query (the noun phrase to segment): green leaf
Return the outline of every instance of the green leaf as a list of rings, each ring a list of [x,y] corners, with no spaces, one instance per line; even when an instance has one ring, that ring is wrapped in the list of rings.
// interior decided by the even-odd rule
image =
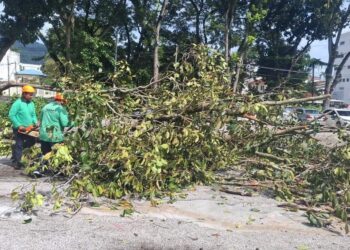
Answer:
[[[32,222],[32,218],[27,218],[29,219],[25,219],[23,222],[23,224],[28,224]]]
[[[129,216],[133,214],[134,210],[131,208],[127,208],[129,209],[124,209],[121,215],[119,216],[124,217]]]

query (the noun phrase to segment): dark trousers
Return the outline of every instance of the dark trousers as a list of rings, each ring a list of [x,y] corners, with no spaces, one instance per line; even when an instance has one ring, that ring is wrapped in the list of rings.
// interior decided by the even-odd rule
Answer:
[[[40,141],[41,145],[41,147],[42,155],[46,155],[48,153],[52,151],[52,146],[56,144],[55,142],[50,142]]]
[[[17,129],[13,129],[13,133],[15,142],[15,144],[12,148],[12,157],[13,161],[17,164],[21,162],[22,155],[23,153],[23,149],[32,147],[35,143],[36,142],[35,138],[29,136],[21,133],[19,133]]]

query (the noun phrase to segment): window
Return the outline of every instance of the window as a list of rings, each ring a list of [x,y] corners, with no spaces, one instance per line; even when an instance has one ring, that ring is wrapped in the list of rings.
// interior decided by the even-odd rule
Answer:
[[[343,58],[344,56],[344,54],[339,54],[335,57],[338,58]]]
[[[340,87],[339,90],[344,90],[344,87]]]
[[[340,116],[345,116],[349,117],[350,115],[350,111],[343,111],[339,110],[337,111]]]
[[[349,82],[349,78],[347,78],[347,82]]]
[[[348,65],[347,68],[350,69],[350,65]]]
[[[344,79],[343,77],[342,82],[345,82],[345,78]]]
[[[344,45],[345,43],[345,41],[341,41],[340,44],[340,45]]]

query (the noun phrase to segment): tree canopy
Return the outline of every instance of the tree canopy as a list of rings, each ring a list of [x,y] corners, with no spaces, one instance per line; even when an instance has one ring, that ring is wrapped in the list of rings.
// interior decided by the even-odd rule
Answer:
[[[313,41],[334,37],[348,23],[347,1],[328,1],[302,0],[274,1],[264,0],[244,1],[178,0],[165,1],[145,0],[73,0],[55,1],[51,0],[33,1],[2,1],[4,8],[0,21],[1,48],[0,59],[15,40],[26,43],[41,39],[48,49],[49,55],[63,74],[68,73],[71,64],[83,64],[89,72],[111,72],[115,70],[115,60],[126,60],[137,75],[135,79],[137,85],[147,84],[151,79],[168,68],[170,64],[177,60],[194,44],[204,44],[225,53],[226,62],[230,65],[229,75],[233,90],[240,89],[245,75],[252,75],[249,65],[261,67],[258,72],[252,74],[265,78],[271,88],[278,86],[297,86],[303,83],[307,76],[307,54]],[[45,34],[40,31],[45,22],[50,28]],[[331,74],[330,69],[334,66],[330,64],[327,75]],[[331,50],[336,52],[336,42]]]

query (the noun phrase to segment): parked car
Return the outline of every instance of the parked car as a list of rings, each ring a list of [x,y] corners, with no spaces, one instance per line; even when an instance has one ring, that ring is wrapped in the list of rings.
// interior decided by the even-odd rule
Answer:
[[[308,121],[312,121],[316,119],[314,118],[318,118],[321,114],[318,110],[314,109],[298,108],[295,111],[295,113],[297,117],[298,120],[303,122]]]
[[[323,113],[324,117],[323,120],[325,125],[331,127],[350,127],[350,110],[348,109],[326,109]]]

